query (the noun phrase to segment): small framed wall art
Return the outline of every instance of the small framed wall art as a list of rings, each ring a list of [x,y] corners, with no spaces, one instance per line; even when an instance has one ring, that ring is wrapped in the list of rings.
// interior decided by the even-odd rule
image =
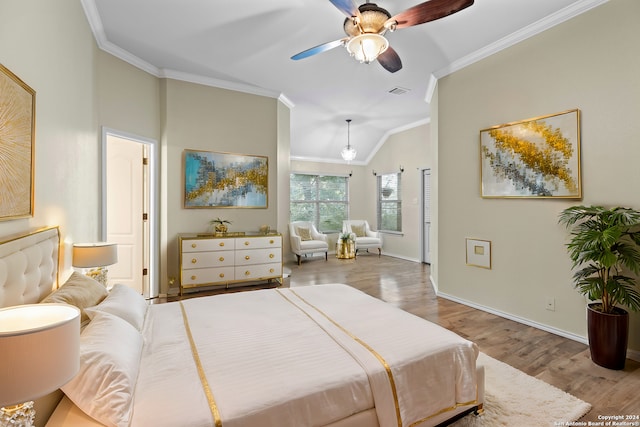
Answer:
[[[580,160],[580,111],[575,109],[559,113],[495,126],[480,131],[481,193],[482,198],[551,198],[582,199]]]
[[[34,216],[34,193],[35,109],[35,91],[0,63],[0,189],[0,220],[7,220]]]
[[[185,150],[183,155],[184,165],[184,208],[268,208],[268,158],[264,156],[248,155],[207,151]]]
[[[466,264],[470,266],[474,266],[489,269],[491,269],[491,241],[466,238]]]

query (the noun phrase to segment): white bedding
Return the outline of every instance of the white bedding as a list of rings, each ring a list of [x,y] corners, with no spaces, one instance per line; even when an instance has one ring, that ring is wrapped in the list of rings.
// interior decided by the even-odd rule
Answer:
[[[215,418],[200,379],[185,327],[183,307],[203,371],[215,402],[215,411],[224,427],[280,427],[326,426],[346,420],[363,419],[363,425],[377,425],[371,418],[374,409],[380,427],[425,426],[437,424],[461,407],[477,405],[482,397],[478,388],[475,363],[478,351],[474,344],[445,329],[412,315],[345,285],[336,284],[283,289],[263,290],[190,299],[179,303],[150,305],[142,331],[144,342],[133,406],[132,426],[212,426]],[[54,414],[48,426],[63,425],[65,414]]]

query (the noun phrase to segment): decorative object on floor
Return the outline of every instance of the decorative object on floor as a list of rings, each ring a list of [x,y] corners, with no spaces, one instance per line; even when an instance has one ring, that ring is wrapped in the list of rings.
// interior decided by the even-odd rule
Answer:
[[[348,126],[347,141],[347,145],[342,149],[341,154],[342,158],[348,163],[349,163],[354,160],[357,154],[357,152],[350,144],[350,125],[351,119],[347,119],[346,121]]]
[[[559,113],[495,126],[480,131],[481,179],[481,194],[483,198],[553,198],[582,199],[582,193],[580,163],[580,111],[575,109]]]
[[[318,232],[313,223],[309,221],[294,221],[289,224],[290,244],[292,252],[296,255],[298,265],[301,265],[301,257],[309,254],[318,253],[325,253],[325,260],[328,260],[328,248],[327,237],[325,234]]]
[[[617,305],[623,305],[634,311],[640,311],[640,295],[637,279],[624,275],[624,271],[631,271],[637,276],[640,272],[640,212],[629,208],[621,207],[606,208],[599,206],[573,206],[562,211],[558,220],[570,230],[570,238],[567,249],[574,268],[581,267],[573,274],[574,284],[580,293],[593,302],[588,304],[587,311],[589,345],[592,359],[598,365],[612,369],[624,369],[625,364],[629,327],[629,313]]]
[[[108,280],[108,271],[107,266],[112,265],[118,262],[117,253],[117,245],[103,242],[99,243],[81,243],[73,245],[73,253],[72,266],[78,268],[91,269],[84,274],[103,284],[106,288]]]
[[[0,355],[2,355],[2,365],[0,372],[0,427],[32,427],[35,417],[35,411],[33,407],[33,400],[52,392],[72,379],[79,370],[80,312],[78,308],[65,304],[27,304],[0,309]]]
[[[466,238],[466,265],[480,267],[482,268],[491,269],[491,241]]]
[[[218,218],[215,219],[210,221],[210,225],[214,226],[214,232],[217,233],[222,234],[227,233],[228,229],[227,223],[231,226],[232,222],[228,220],[222,219],[218,217]]]
[[[365,249],[367,252],[371,249],[377,249],[379,257],[381,255],[382,241],[382,237],[378,231],[372,231],[367,220],[344,220],[342,230],[343,233],[351,234],[355,242],[355,247],[356,255],[359,250]]]
[[[29,217],[33,216],[34,195],[33,184],[34,177],[35,107],[35,91],[9,70],[0,64],[0,185],[2,189],[0,196],[0,220],[5,220]]]
[[[565,392],[534,377],[528,375],[481,352],[477,361],[485,366],[485,394],[484,413],[479,416],[469,415],[452,424],[451,427],[484,427],[507,426],[552,426],[556,421],[560,425],[569,425],[590,411],[591,405]]]
[[[206,151],[184,150],[184,208],[268,208],[268,160],[267,156],[247,155]]]
[[[353,235],[350,233],[341,233],[338,240],[336,244],[336,257],[339,259],[351,259],[355,258],[355,241]]]
[[[384,36],[387,32],[418,25],[445,17],[460,11],[472,5],[475,0],[432,0],[421,3],[393,16],[386,10],[373,3],[368,2],[357,7],[352,0],[330,0],[332,4],[347,16],[342,25],[347,37],[319,45],[294,55],[290,59],[299,60],[341,46],[345,46],[350,55],[360,62],[367,64],[376,60],[388,71],[393,73],[401,69],[402,65],[400,58]]]

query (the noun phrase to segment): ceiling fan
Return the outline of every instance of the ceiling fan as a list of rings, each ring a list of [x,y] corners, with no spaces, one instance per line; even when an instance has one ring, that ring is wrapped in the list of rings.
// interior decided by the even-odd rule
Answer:
[[[328,0],[347,16],[343,25],[344,30],[348,37],[322,44],[303,51],[290,58],[294,60],[300,60],[329,50],[341,45],[346,47],[349,53],[358,61],[368,63],[377,60],[389,72],[394,73],[402,68],[402,63],[400,58],[384,36],[386,32],[418,25],[445,17],[460,11],[472,5],[475,0],[430,0],[412,7],[400,13],[393,16],[386,10],[373,3],[366,3],[356,7],[352,0]]]

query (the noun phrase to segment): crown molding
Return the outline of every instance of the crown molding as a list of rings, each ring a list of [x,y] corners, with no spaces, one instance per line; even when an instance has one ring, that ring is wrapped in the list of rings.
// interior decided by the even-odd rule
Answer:
[[[426,96],[426,102],[430,104],[438,79],[453,73],[512,46],[562,23],[592,9],[610,1],[611,0],[582,0],[566,7],[503,38],[472,53],[452,62],[445,67],[437,71],[431,76]]]

